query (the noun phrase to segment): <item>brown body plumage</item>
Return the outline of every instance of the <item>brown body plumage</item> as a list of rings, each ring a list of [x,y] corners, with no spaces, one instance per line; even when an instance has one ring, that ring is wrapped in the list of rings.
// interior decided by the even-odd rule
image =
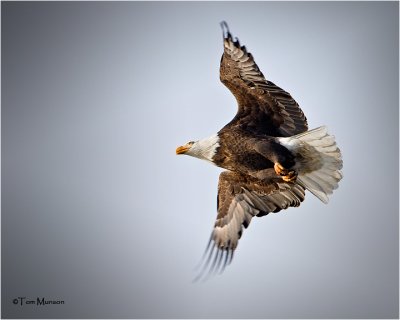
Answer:
[[[220,145],[213,158],[213,162],[220,167],[246,175],[250,175],[257,178],[262,179],[259,175],[267,169],[273,169],[274,163],[278,162],[288,169],[294,165],[294,158],[291,152],[286,148],[281,145],[272,137],[262,134],[249,133],[240,128],[234,128],[227,126],[217,133],[220,139]],[[277,176],[274,170],[274,176]]]

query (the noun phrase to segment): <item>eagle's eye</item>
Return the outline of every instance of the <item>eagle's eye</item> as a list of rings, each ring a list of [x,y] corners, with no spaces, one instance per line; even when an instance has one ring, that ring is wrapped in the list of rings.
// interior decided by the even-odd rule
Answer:
[[[194,141],[190,141],[186,144],[191,145],[195,144],[194,143]]]

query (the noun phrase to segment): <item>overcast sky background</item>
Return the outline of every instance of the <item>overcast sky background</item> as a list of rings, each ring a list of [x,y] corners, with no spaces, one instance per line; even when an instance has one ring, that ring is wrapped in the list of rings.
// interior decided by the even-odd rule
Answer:
[[[167,3],[2,2],[2,317],[35,318],[398,318],[398,194],[398,2],[347,2]],[[250,51],[266,77],[292,94],[308,118],[310,128],[326,124],[343,152],[344,178],[326,206],[308,192],[302,206],[254,220],[241,239],[234,261],[224,274],[203,283],[193,284],[194,268],[205,249],[216,215],[217,182],[220,169],[194,158],[175,156],[175,148],[183,143],[211,135],[232,119],[236,111],[236,100],[219,81],[219,65],[222,49],[221,20],[227,20],[232,31]],[[12,300],[17,297],[57,299],[66,301],[62,306],[13,305]]]

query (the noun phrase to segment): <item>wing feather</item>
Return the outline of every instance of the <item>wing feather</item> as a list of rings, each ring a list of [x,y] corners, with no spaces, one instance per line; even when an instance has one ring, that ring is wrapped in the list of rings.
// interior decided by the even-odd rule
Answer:
[[[222,26],[224,33],[224,52],[221,59],[220,72],[220,81],[231,91],[238,101],[238,111],[234,119],[227,125],[245,125],[247,130],[252,130],[272,136],[291,136],[302,132],[307,131],[308,127],[306,118],[296,101],[292,98],[290,94],[266,79],[258,67],[251,53],[248,52],[245,46],[241,46],[238,39],[234,41],[229,31],[227,24],[223,21]]]
[[[203,257],[202,270],[195,280],[206,279],[217,271],[222,272],[231,261],[235,250],[241,237],[244,228],[248,227],[253,217],[266,215],[272,212],[277,212],[292,206],[294,207],[299,206],[304,199],[305,191],[303,187],[297,184],[284,182],[280,180],[267,182],[261,182],[251,177],[242,175],[231,171],[225,171],[220,174],[218,189],[218,215],[211,235],[210,242]]]

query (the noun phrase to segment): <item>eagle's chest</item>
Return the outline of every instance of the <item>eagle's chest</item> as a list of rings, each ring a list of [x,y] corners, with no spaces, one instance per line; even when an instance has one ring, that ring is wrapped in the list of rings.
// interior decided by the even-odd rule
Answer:
[[[223,168],[233,171],[238,171],[244,173],[248,173],[252,171],[257,171],[273,167],[273,163],[257,152],[251,148],[248,148],[245,143],[241,144],[228,144],[226,143],[221,145],[214,158],[215,164]]]

